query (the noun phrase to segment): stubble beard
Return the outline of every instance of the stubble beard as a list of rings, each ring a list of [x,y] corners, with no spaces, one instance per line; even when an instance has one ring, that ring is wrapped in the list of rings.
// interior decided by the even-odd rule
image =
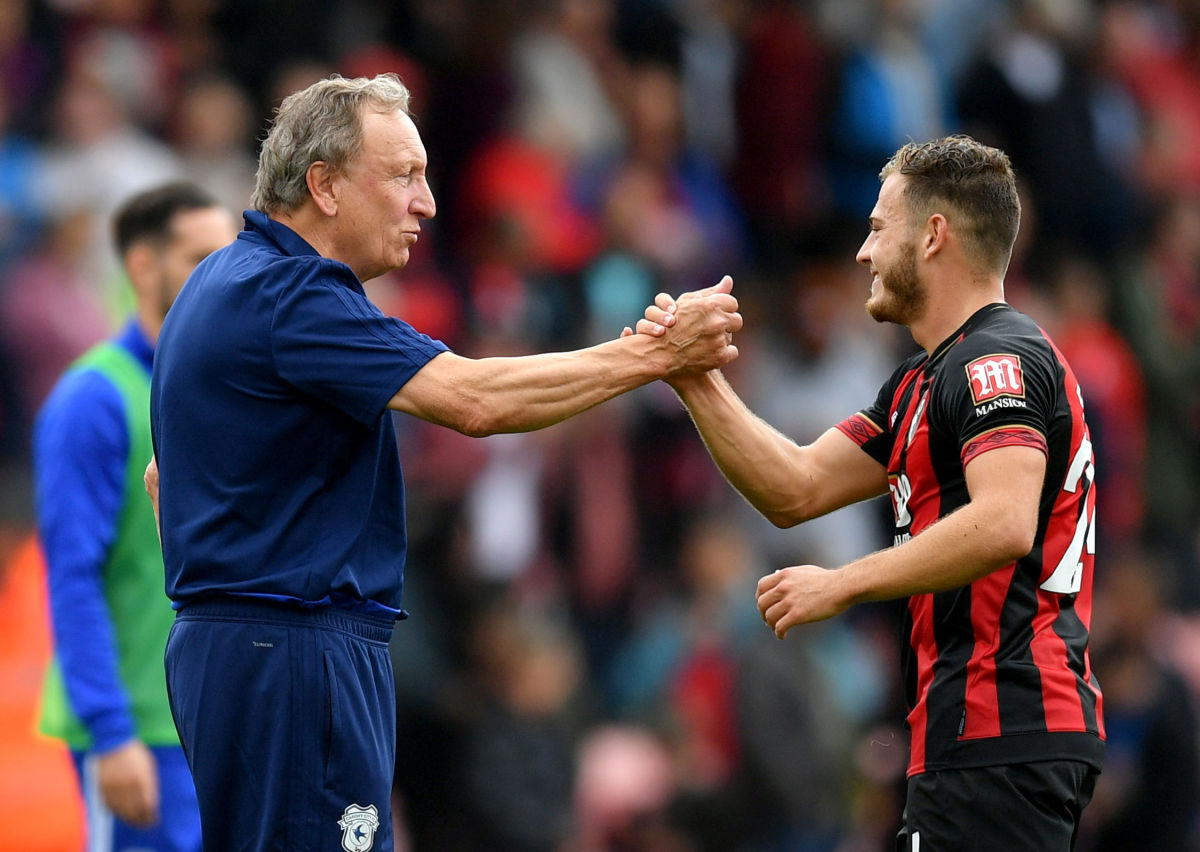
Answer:
[[[891,270],[878,270],[880,291],[868,299],[865,307],[869,315],[879,323],[888,322],[908,326],[923,313],[926,299],[926,291],[917,274],[916,245],[908,244],[902,249],[900,258]]]
[[[161,322],[165,317],[177,298],[182,287],[175,288],[167,272],[164,270],[160,272],[158,287],[158,303],[159,321]]]

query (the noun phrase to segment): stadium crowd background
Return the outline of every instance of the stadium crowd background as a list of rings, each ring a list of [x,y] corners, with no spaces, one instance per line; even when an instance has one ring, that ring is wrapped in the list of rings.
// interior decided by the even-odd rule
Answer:
[[[257,141],[280,97],[320,77],[397,71],[411,88],[439,208],[406,269],[368,285],[377,305],[471,356],[569,348],[616,336],[660,289],[678,293],[733,274],[746,323],[730,379],[761,416],[802,443],[868,402],[911,340],[865,316],[868,276],[855,262],[884,161],[904,141],[964,131],[1008,151],[1023,185],[1024,222],[1006,293],[1050,330],[1081,378],[1098,459],[1100,498],[1093,661],[1104,689],[1110,749],[1081,850],[1199,849],[1195,701],[1200,692],[1200,3],[1190,0],[395,0],[0,0],[0,486],[5,564],[27,551],[31,522],[28,468],[30,421],[55,378],[79,352],[114,329],[129,303],[107,235],[108,216],[126,195],[172,176],[191,176],[239,211],[251,192]],[[800,561],[832,565],[888,544],[888,505],[875,501],[786,532],[771,528],[724,483],[670,389],[647,387],[542,433],[476,440],[405,418],[397,419],[409,496],[408,611],[393,644],[400,707],[396,808],[402,836],[414,850],[858,852],[887,849],[898,818],[905,753],[893,607],[869,606],[777,641],[756,617],[753,586],[762,573]],[[38,770],[8,754],[0,772],[33,785]]]

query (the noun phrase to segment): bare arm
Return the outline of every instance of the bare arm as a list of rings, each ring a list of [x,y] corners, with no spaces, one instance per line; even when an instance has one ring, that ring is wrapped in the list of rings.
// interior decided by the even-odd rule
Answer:
[[[780,638],[794,625],[827,619],[860,602],[886,600],[962,587],[1030,553],[1036,533],[1039,502],[1045,471],[1045,456],[1038,450],[1026,447],[1003,447],[978,456],[965,468],[970,501],[901,545],[866,556],[833,571],[809,564],[782,569],[759,580],[757,595],[760,613]]]
[[[680,376],[671,383],[682,398],[713,459],[731,484],[760,512],[777,526],[787,527],[859,501],[888,492],[886,470],[840,431],[831,428],[810,445],[801,447],[752,413],[717,370],[703,375]]]
[[[730,338],[743,324],[730,291],[733,283],[727,276],[718,286],[679,297],[678,317],[671,330],[660,336],[638,335],[626,336],[582,350],[526,356],[471,359],[445,352],[430,361],[394,395],[388,407],[476,436],[502,432],[526,431],[546,427],[650,381],[691,371],[712,369],[731,362],[738,354]]]
[[[752,413],[718,370],[700,374],[681,374],[667,379],[683,400],[710,453],[726,478],[754,507],[776,526],[788,527],[843,507],[887,492],[887,470],[836,429],[830,429],[811,444],[801,447]],[[637,325],[637,334],[653,337],[665,334],[677,323],[678,303],[668,294],[660,293]]]

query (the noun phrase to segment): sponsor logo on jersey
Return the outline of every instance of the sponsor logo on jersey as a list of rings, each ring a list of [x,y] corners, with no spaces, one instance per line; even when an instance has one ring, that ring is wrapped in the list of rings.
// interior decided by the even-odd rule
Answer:
[[[343,829],[342,848],[348,852],[366,852],[373,846],[374,834],[380,823],[376,806],[372,805],[365,808],[356,804],[348,805],[337,824]]]
[[[975,411],[976,416],[982,416],[998,408],[1025,408],[1027,405],[1025,400],[1011,397],[1001,397],[982,405],[976,406]]]
[[[1024,398],[1025,394],[1023,375],[1019,356],[1008,354],[994,354],[977,358],[965,366],[974,402],[976,406],[999,397]]]
[[[889,489],[893,503],[895,526],[898,530],[911,526],[912,518],[907,506],[912,495],[912,485],[906,473],[900,473],[889,477]]]

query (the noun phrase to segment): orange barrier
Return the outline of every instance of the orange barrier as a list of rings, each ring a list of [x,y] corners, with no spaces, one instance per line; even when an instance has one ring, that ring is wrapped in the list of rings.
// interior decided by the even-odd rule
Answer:
[[[35,720],[39,693],[51,646],[44,562],[35,535],[27,534],[0,570],[0,852],[76,852],[84,847],[84,811],[69,753],[61,743],[37,734]]]

